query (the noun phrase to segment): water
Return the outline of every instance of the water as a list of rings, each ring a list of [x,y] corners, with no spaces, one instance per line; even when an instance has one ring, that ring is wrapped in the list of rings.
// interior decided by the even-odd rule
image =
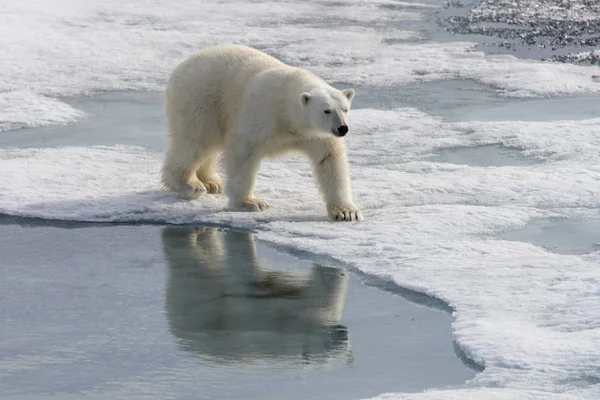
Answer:
[[[454,350],[450,325],[452,317],[446,312],[416,304],[366,284],[351,272],[298,259],[256,242],[252,234],[203,227],[115,226],[49,222],[6,218],[0,226],[0,248],[4,249],[0,281],[2,333],[0,344],[0,396],[51,396],[86,395],[140,398],[151,395],[162,399],[215,398],[358,399],[389,391],[417,392],[427,388],[459,384],[474,376],[475,371],[462,364]]]
[[[66,100],[72,106],[88,113],[89,117],[69,126],[56,125],[31,129],[23,129],[0,135],[0,147],[28,147],[32,148],[43,147],[54,147],[78,145],[111,145],[117,143],[121,144],[138,145],[153,149],[163,149],[165,140],[163,98],[162,93],[133,93],[122,92],[97,96],[81,97]]]
[[[534,164],[535,160],[522,155],[518,150],[507,148],[497,145],[489,145],[487,146],[448,148],[439,150],[435,160],[460,165],[465,165],[487,167],[512,166],[521,166]]]
[[[353,101],[353,108],[363,108],[390,109],[402,107],[414,107],[450,122],[463,121],[542,121],[581,120],[599,117],[598,106],[600,95],[568,96],[553,98],[527,99],[511,99],[502,96],[490,86],[481,84],[473,80],[452,79],[435,82],[427,82],[405,86],[376,88],[356,86],[357,95]],[[346,86],[337,85],[341,88]]]
[[[499,236],[504,239],[528,242],[540,246],[561,254],[585,254],[600,250],[600,219],[594,218],[590,219],[568,220],[541,220],[535,221],[521,229],[504,232]]]

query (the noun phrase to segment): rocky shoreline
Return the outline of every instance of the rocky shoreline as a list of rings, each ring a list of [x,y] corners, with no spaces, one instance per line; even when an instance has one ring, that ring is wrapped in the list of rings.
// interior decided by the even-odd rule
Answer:
[[[444,30],[455,35],[478,35],[481,49],[487,52],[499,54],[513,54],[520,57],[588,65],[600,65],[600,2],[595,0],[449,0],[439,15],[438,22]]]

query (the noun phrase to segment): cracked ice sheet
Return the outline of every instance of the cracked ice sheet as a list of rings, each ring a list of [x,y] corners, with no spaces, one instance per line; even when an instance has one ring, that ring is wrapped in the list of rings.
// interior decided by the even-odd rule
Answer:
[[[517,97],[535,97],[600,91],[600,85],[591,78],[600,74],[600,68],[526,61],[507,56],[488,56],[471,50],[475,43],[434,43],[427,39],[429,26],[424,18],[443,1],[427,0],[426,4],[377,0],[259,2],[247,1],[186,1],[170,2],[159,0],[84,2],[76,0],[41,2],[34,0],[7,0],[2,3],[0,16],[0,130],[69,122],[83,115],[62,102],[62,97],[95,92],[122,90],[162,90],[169,73],[176,64],[196,50],[209,45],[228,43],[248,44],[269,52],[295,65],[306,67],[328,79],[347,83],[382,87],[451,78],[472,79],[494,87],[503,95]],[[48,96],[53,98],[56,116],[49,115]]]
[[[333,223],[326,220],[324,207],[315,188],[307,160],[295,157],[269,161],[261,167],[256,193],[273,207],[263,214],[227,212],[223,196],[208,196],[188,203],[158,189],[161,154],[139,147],[119,146],[0,150],[0,213],[60,220],[195,223],[213,223],[255,230],[259,237],[284,247],[310,251],[318,256],[331,257],[368,273],[392,280],[399,285],[439,297],[456,309],[453,327],[456,341],[469,357],[487,368],[463,387],[410,394],[382,394],[381,399],[411,398],[420,399],[585,399],[598,398],[600,373],[600,320],[596,312],[600,307],[600,251],[582,255],[557,255],[534,245],[495,239],[494,232],[521,227],[536,218],[563,217],[597,217],[600,204],[600,168],[597,161],[600,148],[600,120],[544,122],[471,122],[447,123],[411,108],[384,111],[364,109],[351,112],[352,131],[348,138],[355,199],[367,220],[360,223]],[[542,161],[536,165],[486,168],[421,161],[440,147],[488,145],[492,143],[516,148]]]

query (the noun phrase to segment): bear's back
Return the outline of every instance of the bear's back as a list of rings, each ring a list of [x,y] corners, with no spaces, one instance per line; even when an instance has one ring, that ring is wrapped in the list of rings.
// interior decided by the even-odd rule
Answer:
[[[195,120],[211,118],[216,118],[215,125],[219,126],[221,132],[227,131],[234,122],[227,116],[238,115],[244,94],[253,77],[266,70],[279,68],[286,69],[290,67],[270,55],[249,47],[237,45],[221,45],[207,48],[200,50],[177,66],[170,76],[166,91],[166,102],[167,114],[173,115],[172,120],[182,120],[175,115],[185,115]],[[199,110],[208,110],[210,115],[196,115]]]
[[[238,80],[242,81],[250,79],[254,75],[265,70],[278,67],[285,67],[285,64],[273,57],[258,50],[243,46],[235,45],[224,45],[202,49],[193,55],[178,66],[173,73],[172,77],[193,75],[195,82],[202,81],[203,77],[211,80],[213,84],[227,84],[231,85],[232,81]]]

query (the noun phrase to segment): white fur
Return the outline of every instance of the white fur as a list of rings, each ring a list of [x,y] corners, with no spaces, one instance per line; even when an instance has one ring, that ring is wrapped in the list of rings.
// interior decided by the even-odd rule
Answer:
[[[227,183],[225,191],[229,198],[229,208],[250,211],[264,210],[269,206],[254,196],[253,191],[256,176],[261,160],[295,150],[305,153],[311,160],[318,185],[326,203],[328,214],[334,220],[358,220],[361,216],[352,199],[345,142],[335,134],[341,126],[347,126],[347,115],[355,90],[337,90],[309,71],[289,66],[260,51],[242,46],[219,46],[202,50],[181,63],[172,73],[166,89],[166,110],[170,141],[163,168],[163,181],[165,186],[187,198],[195,198],[204,193],[221,193],[223,184],[217,173],[219,157],[223,154]]]

